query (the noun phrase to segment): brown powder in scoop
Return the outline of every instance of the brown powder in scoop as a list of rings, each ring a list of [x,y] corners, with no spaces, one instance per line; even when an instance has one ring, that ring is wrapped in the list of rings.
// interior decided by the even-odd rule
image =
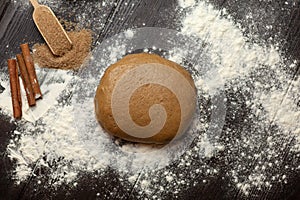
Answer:
[[[72,48],[72,46],[71,42],[63,29],[63,28],[57,19],[54,14],[48,7],[44,6],[40,6],[35,9],[33,16],[34,14],[34,20],[39,30],[43,36],[45,40],[50,47],[54,54],[58,56],[62,56],[63,55]]]
[[[92,42],[92,32],[88,30],[84,29],[80,31],[74,31],[68,32],[68,36],[69,36],[73,44],[73,46],[71,50],[67,52],[61,57],[53,55],[49,48],[46,44],[36,44],[33,46],[34,50],[33,55],[34,61],[41,67],[53,68],[62,69],[77,69],[81,66],[85,59],[89,54]]]

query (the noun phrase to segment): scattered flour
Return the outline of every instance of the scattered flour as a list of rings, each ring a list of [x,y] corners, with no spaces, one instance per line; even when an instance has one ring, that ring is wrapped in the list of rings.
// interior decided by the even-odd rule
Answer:
[[[284,130],[287,135],[289,134],[294,135],[300,144],[300,128],[299,124],[300,120],[300,108],[299,104],[300,94],[300,83],[299,78],[294,80],[289,83],[289,87],[287,91],[277,90],[272,91],[265,93],[260,96],[260,100],[263,106],[266,110],[270,119]]]
[[[179,0],[178,2],[180,7],[185,8],[191,7],[195,5],[196,4],[195,0]]]
[[[46,177],[53,185],[48,187],[71,183],[75,186],[80,173],[104,173],[107,168],[113,168],[135,188],[139,197],[157,199],[164,198],[167,191],[171,191],[174,198],[182,191],[199,184],[206,184],[214,177],[222,173],[222,179],[227,179],[231,182],[229,186],[239,190],[246,195],[253,189],[272,188],[275,183],[287,183],[287,176],[297,171],[300,167],[292,165],[283,166],[282,155],[287,148],[291,149],[291,155],[299,155],[300,131],[299,123],[300,119],[299,97],[300,91],[299,79],[290,80],[289,74],[283,70],[287,64],[277,48],[269,44],[265,46],[248,42],[241,28],[226,16],[226,10],[222,10],[223,15],[211,5],[201,1],[197,3],[193,0],[179,0],[179,7],[191,9],[182,20],[181,35],[192,39],[193,44],[186,43],[178,47],[177,41],[166,41],[172,44],[168,54],[162,54],[170,59],[183,65],[190,70],[198,88],[199,107],[198,112],[188,136],[188,147],[174,145],[176,154],[170,154],[170,149],[160,149],[158,154],[153,147],[125,143],[119,140],[113,140],[99,127],[94,126],[92,111],[81,109],[92,104],[94,91],[86,88],[95,88],[106,67],[119,59],[127,53],[136,50],[126,46],[136,39],[139,30],[126,30],[122,37],[118,37],[112,42],[103,45],[108,48],[95,48],[88,69],[99,67],[98,71],[88,70],[75,74],[53,70],[46,72],[38,71],[39,80],[45,75],[41,90],[49,92],[42,101],[47,107],[37,105],[36,110],[26,111],[23,121],[13,121],[18,125],[7,148],[9,157],[16,162],[14,178],[18,184],[30,177]],[[215,123],[222,126],[210,130],[210,118],[214,105],[209,104],[210,100],[223,94],[227,94],[224,102],[228,124]],[[0,105],[3,114],[11,116],[11,111],[9,91],[5,90],[0,95],[1,100]],[[159,44],[148,44],[143,47],[145,51],[152,53],[160,49]],[[0,78],[2,87],[8,88],[8,77],[2,74]],[[55,8],[61,4],[50,1],[40,1],[51,5]],[[77,16],[79,21],[88,19],[84,12]],[[209,159],[215,159],[224,165],[217,166],[211,163]],[[95,29],[102,28],[101,24],[91,21]],[[249,110],[247,116],[240,116],[245,110]],[[40,173],[40,169],[46,169],[47,173]],[[239,127],[229,126],[238,122]],[[222,130],[222,134],[216,134],[218,129]],[[87,124],[87,130],[82,130]],[[108,1],[106,6],[112,5]],[[99,7],[104,5],[99,3]]]
[[[130,29],[129,29],[125,31],[125,37],[129,39],[133,37],[134,35],[134,31]]]
[[[298,86],[292,86],[293,88],[289,91],[287,93],[282,91],[275,91],[270,93],[266,95],[262,95],[261,97],[262,103],[264,107],[267,111],[271,118],[274,118],[274,122],[278,124],[282,127],[288,129],[286,130],[291,131],[296,134],[300,134],[299,129],[299,127],[295,126],[296,124],[300,122],[300,113],[299,106],[297,106],[297,100],[299,100],[299,97],[295,98],[293,94],[297,94],[299,92],[299,88],[295,88]]]
[[[230,79],[240,76],[246,75],[249,71],[262,65],[267,65],[271,67],[280,62],[279,54],[272,45],[268,48],[246,42],[246,38],[242,35],[244,34],[234,22],[220,16],[220,12],[214,9],[212,5],[206,4],[205,2],[201,2],[183,19],[182,26],[182,33],[188,35],[194,35],[197,37],[202,39],[209,46],[205,49],[210,56],[211,68],[203,80],[209,88],[206,89],[212,93],[219,89]],[[183,49],[176,49],[175,52],[179,52],[179,55],[186,55],[182,51],[186,51]],[[179,63],[181,57],[176,57],[178,60],[170,58]],[[200,20],[194,20],[196,19],[202,19]]]
[[[29,107],[25,93],[24,87],[23,86],[22,79],[20,78],[22,98],[22,108],[23,118],[28,121],[33,123],[43,116],[50,108],[64,89],[69,83],[73,76],[65,71],[59,71],[55,72],[44,69],[37,67],[37,74],[39,74],[39,79],[41,83],[41,89],[43,92],[43,100],[38,100],[35,107]],[[11,101],[10,90],[5,90],[2,95],[1,108],[5,109],[12,114],[12,108]],[[9,82],[3,82],[3,88],[9,88]]]

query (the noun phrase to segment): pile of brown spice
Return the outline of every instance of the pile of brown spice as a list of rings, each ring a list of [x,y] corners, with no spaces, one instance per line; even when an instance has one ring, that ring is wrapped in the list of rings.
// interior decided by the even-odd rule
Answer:
[[[33,54],[34,62],[38,64],[41,67],[61,69],[78,69],[82,64],[89,54],[90,52],[92,41],[92,31],[85,29],[78,31],[71,31],[67,33],[72,42],[73,46],[71,50],[67,52],[62,56],[57,56],[53,55],[49,48],[46,44],[36,44],[33,46],[34,50]]]

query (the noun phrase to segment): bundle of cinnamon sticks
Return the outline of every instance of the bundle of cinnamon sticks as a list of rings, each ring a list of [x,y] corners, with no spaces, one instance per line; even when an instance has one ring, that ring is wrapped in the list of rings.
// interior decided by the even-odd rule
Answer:
[[[19,71],[21,76],[21,77],[24,88],[29,106],[36,106],[36,100],[42,98],[42,95],[39,84],[36,74],[33,59],[30,52],[29,45],[26,43],[20,45],[22,53],[16,55],[16,59],[7,59],[10,80],[10,84],[12,101],[13,111],[13,115],[15,119],[20,119],[22,116],[22,103],[20,86],[19,77]]]

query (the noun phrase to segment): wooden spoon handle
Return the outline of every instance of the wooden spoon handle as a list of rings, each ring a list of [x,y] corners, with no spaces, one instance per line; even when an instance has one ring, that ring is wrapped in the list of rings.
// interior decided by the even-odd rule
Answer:
[[[38,0],[30,0],[30,1],[34,8],[37,8],[39,5],[40,4],[36,1]]]

